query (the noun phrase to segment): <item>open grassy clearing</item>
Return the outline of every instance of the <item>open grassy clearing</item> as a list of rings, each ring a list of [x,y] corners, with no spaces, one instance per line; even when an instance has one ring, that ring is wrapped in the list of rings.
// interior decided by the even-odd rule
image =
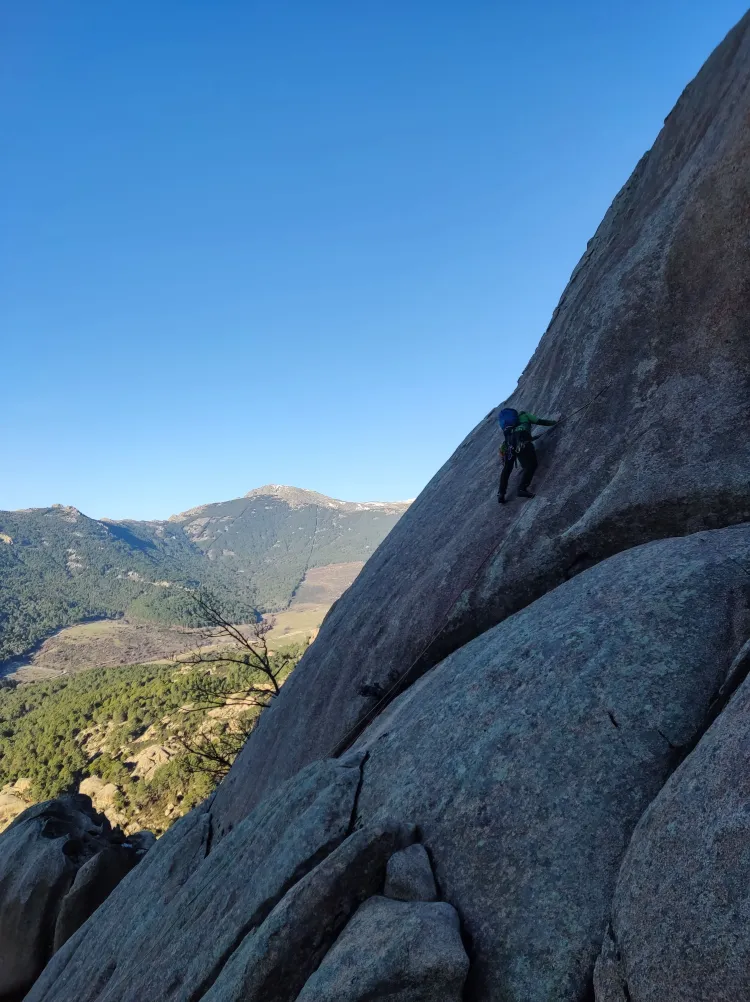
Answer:
[[[93,668],[172,662],[193,651],[206,634],[204,630],[164,627],[153,624],[133,623],[120,619],[92,622],[65,628],[44,643],[38,651],[7,675],[20,683],[40,681]],[[271,648],[278,648],[306,641],[315,634],[328,609],[329,605],[301,604],[269,617],[275,621],[275,629],[268,635]]]
[[[315,636],[330,606],[310,604],[293,607],[283,612],[275,614],[271,618],[274,622],[274,628],[268,635],[269,645],[275,650],[291,644],[295,644],[308,641]]]
[[[19,661],[6,674],[19,682],[31,682],[54,677],[62,673],[71,674],[90,668],[107,667],[168,661],[194,646],[197,631],[154,624],[131,623],[125,619],[95,621],[64,628],[48,639],[29,657]]]
[[[361,561],[348,562],[332,564],[308,569],[301,583],[296,590],[290,604],[290,608],[300,605],[332,605],[352,583],[359,573],[364,565]]]

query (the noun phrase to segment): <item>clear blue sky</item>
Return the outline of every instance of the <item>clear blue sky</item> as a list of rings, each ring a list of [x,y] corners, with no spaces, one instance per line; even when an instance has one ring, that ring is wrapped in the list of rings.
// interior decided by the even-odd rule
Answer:
[[[546,326],[568,276],[613,197],[656,134],[683,87],[746,8],[742,0],[494,0],[294,0],[180,0],[99,2],[6,0],[0,12],[0,218],[0,509],[70,502],[93,516],[157,518],[202,502],[232,497],[267,482],[294,484],[348,499],[397,499],[415,495],[478,419],[510,392]]]

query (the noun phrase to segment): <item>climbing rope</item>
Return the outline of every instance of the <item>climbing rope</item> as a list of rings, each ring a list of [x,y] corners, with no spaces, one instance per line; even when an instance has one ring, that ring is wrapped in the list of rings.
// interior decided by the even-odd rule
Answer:
[[[447,613],[417,656],[382,696],[375,705],[365,712],[335,745],[329,757],[339,757],[361,733],[395,697],[408,678],[443,632],[462,594],[474,584],[488,563],[500,554],[512,535],[517,525],[530,509],[530,505],[524,505],[523,509],[513,521],[503,539],[491,548],[467,582],[461,584],[450,604]],[[577,415],[591,406],[610,388],[611,382],[579,408],[557,421],[555,425],[535,437],[535,441],[571,420]],[[545,471],[541,473],[541,481],[544,482]]]

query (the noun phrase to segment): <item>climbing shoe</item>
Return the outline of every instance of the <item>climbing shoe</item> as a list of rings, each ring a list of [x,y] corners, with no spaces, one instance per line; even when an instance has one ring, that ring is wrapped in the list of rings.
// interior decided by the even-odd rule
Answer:
[[[497,499],[499,504],[504,504],[506,503],[506,499],[505,495],[501,494],[498,494]]]
[[[518,497],[532,499],[535,497],[535,494],[531,492],[527,489],[518,489]]]

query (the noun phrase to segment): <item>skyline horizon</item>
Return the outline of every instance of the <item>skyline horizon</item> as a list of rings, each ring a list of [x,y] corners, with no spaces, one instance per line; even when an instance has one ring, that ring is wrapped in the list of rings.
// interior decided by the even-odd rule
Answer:
[[[266,494],[262,493],[266,488],[297,491],[304,494],[321,496],[327,500],[344,504],[373,505],[412,505],[419,495],[409,498],[339,498],[321,491],[289,484],[268,483],[233,496],[199,503],[172,513],[165,517],[151,517],[131,518],[124,516],[93,515],[74,504],[59,501],[46,504],[15,508],[0,508],[0,512],[19,513],[48,510],[53,508],[72,509],[82,515],[95,521],[108,522],[156,522],[165,523],[210,506],[247,498],[253,495],[266,496],[274,496],[273,490]]]
[[[139,0],[121,9],[73,1],[64,8],[18,6],[9,12],[0,46],[0,125],[8,143],[0,168],[6,224],[0,237],[0,325],[5,336],[0,424],[3,441],[0,509],[13,511],[67,503],[94,517],[154,521],[204,503],[206,481],[217,497],[236,497],[238,482],[303,484],[330,497],[358,500],[415,497],[483,417],[510,396],[599,224],[696,72],[746,10],[741,0],[639,0],[605,9],[593,0],[487,7],[420,0],[397,11],[334,3],[312,11],[303,5],[239,5],[222,0],[208,9],[167,0],[156,8]],[[523,405],[538,414],[549,402],[531,399]]]

